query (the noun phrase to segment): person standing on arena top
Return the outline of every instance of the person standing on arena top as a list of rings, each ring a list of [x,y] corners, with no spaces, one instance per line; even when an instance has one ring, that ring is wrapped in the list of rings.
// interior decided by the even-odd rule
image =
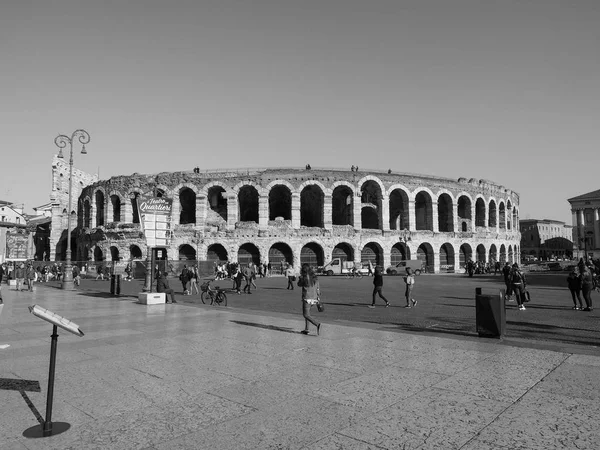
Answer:
[[[377,295],[386,302],[386,307],[390,306],[389,302],[382,293],[383,281],[383,276],[381,267],[377,266],[375,268],[373,282],[374,288],[372,294],[372,304],[367,307],[371,308],[375,308],[376,296]]]

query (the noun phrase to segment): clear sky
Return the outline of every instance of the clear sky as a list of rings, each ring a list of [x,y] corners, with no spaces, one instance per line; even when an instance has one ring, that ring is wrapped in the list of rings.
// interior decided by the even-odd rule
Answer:
[[[53,138],[84,127],[92,136],[87,155],[75,154],[75,166],[104,178],[124,174],[184,170],[194,168],[297,166],[378,168],[441,176],[489,179],[521,193],[521,218],[547,218],[571,222],[568,198],[600,188],[600,0],[238,0],[126,0],[3,0],[0,4],[0,199],[25,204],[27,212],[49,200],[52,155],[57,152]]]

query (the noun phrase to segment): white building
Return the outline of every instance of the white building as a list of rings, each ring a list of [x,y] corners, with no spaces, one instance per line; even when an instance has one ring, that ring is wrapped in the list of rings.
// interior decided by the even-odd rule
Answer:
[[[573,230],[573,242],[579,247],[579,257],[583,257],[587,251],[587,257],[600,258],[600,189],[568,199],[571,206]]]

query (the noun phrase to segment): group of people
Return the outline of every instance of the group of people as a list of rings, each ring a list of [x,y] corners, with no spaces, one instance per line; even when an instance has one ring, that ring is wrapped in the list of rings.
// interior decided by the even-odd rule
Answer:
[[[573,305],[572,310],[593,311],[593,306],[591,294],[593,290],[600,290],[600,281],[599,279],[600,271],[598,267],[590,261],[586,263],[581,259],[576,267],[569,274],[567,278],[567,284],[572,297]],[[582,295],[586,305],[587,306],[583,306]]]

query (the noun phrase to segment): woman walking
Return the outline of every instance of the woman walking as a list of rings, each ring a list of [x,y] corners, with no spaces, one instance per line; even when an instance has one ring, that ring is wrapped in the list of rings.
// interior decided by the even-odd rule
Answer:
[[[293,265],[289,264],[286,269],[285,272],[288,282],[287,288],[285,289],[289,289],[293,290],[294,288],[295,274],[294,270]]]
[[[581,275],[581,288],[584,299],[586,303],[586,307],[582,311],[592,311],[593,307],[591,295],[591,291],[594,289],[593,275],[589,268],[584,264],[580,264],[579,268]]]
[[[317,304],[320,298],[320,287],[317,275],[314,272],[312,268],[308,264],[304,264],[301,269],[301,273],[298,282],[298,286],[302,288],[302,304],[303,316],[305,319],[305,329],[300,332],[303,334],[309,334],[309,322],[313,324],[316,327],[317,335],[320,335],[321,324],[310,316],[310,312],[312,305]]]
[[[386,307],[390,306],[389,302],[382,293],[383,281],[383,277],[382,270],[380,266],[376,266],[374,272],[374,277],[373,282],[374,288],[372,294],[372,304],[367,307],[371,308],[375,308],[376,296],[377,295],[386,302]]]
[[[197,265],[194,265],[191,270],[190,287],[191,295],[194,295],[194,289],[196,292],[196,294],[199,294],[198,281],[198,272]]]
[[[583,304],[581,294],[581,279],[577,271],[578,270],[572,270],[567,278],[568,287],[572,296],[573,303],[574,305],[572,309],[577,310],[583,310]],[[578,307],[577,301],[580,303]]]
[[[406,285],[405,296],[406,300],[406,304],[405,308],[410,308],[417,305],[417,301],[412,296],[412,294],[415,282],[415,278],[410,267],[407,267],[406,270],[407,274],[404,278]]]

